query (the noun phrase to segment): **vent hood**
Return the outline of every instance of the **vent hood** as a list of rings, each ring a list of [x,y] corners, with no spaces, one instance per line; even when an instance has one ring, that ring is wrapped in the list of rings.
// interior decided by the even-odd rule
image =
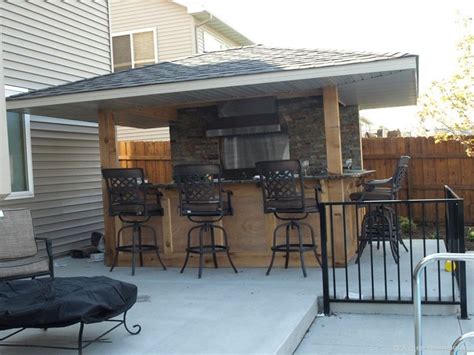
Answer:
[[[281,127],[279,123],[279,119],[277,114],[261,114],[257,115],[252,115],[221,118],[208,125],[206,132],[206,137],[218,137],[251,134],[259,134],[281,132]]]
[[[216,137],[231,136],[251,134],[260,134],[281,132],[277,110],[276,97],[264,97],[259,98],[240,100],[236,100],[224,102],[218,105],[218,119],[208,125],[206,132],[206,137]]]

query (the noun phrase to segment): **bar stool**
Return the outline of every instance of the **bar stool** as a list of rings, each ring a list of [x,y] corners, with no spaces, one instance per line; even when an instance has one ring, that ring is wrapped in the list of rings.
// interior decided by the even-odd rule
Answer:
[[[225,216],[229,216],[233,215],[231,199],[232,192],[222,190],[222,175],[219,165],[199,164],[188,164],[174,166],[174,179],[178,186],[179,196],[179,211],[181,216],[185,216],[192,222],[198,224],[188,231],[187,240],[186,256],[184,264],[180,272],[183,273],[187,265],[190,254],[195,254],[199,255],[199,265],[198,278],[201,278],[204,265],[204,255],[208,254],[212,254],[215,268],[218,268],[217,259],[216,254],[220,252],[226,253],[230,264],[236,274],[238,272],[232,261],[229,250],[227,234],[225,230],[222,226],[216,224]],[[215,238],[215,230],[217,229],[223,232],[223,244],[217,244]],[[191,244],[192,232],[198,230],[198,244]],[[210,243],[204,244],[204,237],[206,234],[210,236]],[[226,193],[226,200],[222,195]]]
[[[368,244],[377,241],[377,250],[380,246],[380,242],[389,241],[391,252],[395,262],[399,263],[399,244],[401,244],[408,253],[408,249],[404,243],[401,234],[397,219],[397,215],[393,209],[384,204],[380,204],[371,211],[369,205],[369,210],[364,216],[362,223],[362,230],[359,238],[358,255],[355,262],[358,263],[363,251]],[[411,158],[408,156],[401,156],[399,160],[393,176],[387,179],[375,180],[370,180],[363,185],[363,191],[350,194],[350,200],[360,202],[369,201],[396,200],[403,181],[407,174],[409,162]],[[366,207],[362,203],[360,207]]]
[[[275,161],[265,161],[256,163],[257,172],[260,176],[260,182],[262,190],[264,213],[273,213],[276,218],[285,222],[276,227],[273,234],[272,256],[271,261],[266,274],[268,276],[272,268],[276,253],[279,252],[285,253],[285,268],[288,268],[289,260],[289,253],[296,252],[300,254],[301,267],[304,277],[307,277],[304,259],[304,253],[309,251],[313,252],[317,262],[321,267],[321,262],[317,254],[317,247],[314,235],[314,231],[311,225],[302,221],[311,213],[319,213],[318,204],[318,187],[315,188],[315,198],[305,198],[301,166],[299,160],[277,160]],[[310,231],[311,243],[304,243],[303,237],[302,227],[306,227]],[[285,228],[285,243],[277,244],[277,235],[279,230]],[[290,243],[290,230],[296,230],[298,239],[297,243]],[[296,215],[288,217],[279,215],[281,214]]]
[[[110,216],[118,216],[122,222],[129,224],[119,229],[117,236],[117,241],[113,263],[110,269],[111,272],[116,265],[119,252],[127,252],[132,253],[132,275],[135,275],[135,264],[137,252],[140,258],[140,266],[143,266],[143,252],[156,252],[157,257],[164,271],[166,268],[161,259],[157,242],[157,237],[154,228],[146,224],[152,216],[163,216],[164,214],[160,201],[161,194],[156,187],[144,183],[144,174],[142,168],[118,168],[116,169],[102,169],[102,175],[105,180],[108,193],[109,211]],[[132,229],[132,244],[125,245],[121,245],[120,239],[126,229]],[[142,229],[147,229],[151,231],[154,244],[142,244]]]

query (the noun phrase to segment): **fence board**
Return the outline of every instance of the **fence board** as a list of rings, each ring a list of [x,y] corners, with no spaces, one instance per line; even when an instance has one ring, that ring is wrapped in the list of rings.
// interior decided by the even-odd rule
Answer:
[[[172,179],[172,173],[171,156],[170,143],[165,141],[161,142],[136,142],[129,141],[125,142],[120,142],[119,149],[119,161],[121,167],[129,167],[127,168],[138,167],[143,168],[146,176],[149,181],[153,183],[169,183]]]
[[[376,170],[375,178],[379,179],[388,177],[392,175],[400,155],[407,155],[411,156],[408,178],[400,193],[401,198],[405,198],[408,193],[411,198],[437,198],[442,197],[442,186],[445,184],[450,186],[464,199],[465,219],[466,223],[474,223],[474,207],[472,203],[474,196],[474,159],[467,156],[462,145],[455,141],[436,143],[433,137],[400,137],[396,138],[366,138],[362,139],[364,168]],[[426,210],[428,219],[433,219],[436,211],[432,209]],[[413,212],[415,220],[421,217],[421,209],[415,209]]]
[[[391,176],[401,155],[407,155],[411,156],[408,178],[400,193],[400,198],[442,198],[442,186],[446,184],[453,188],[459,195],[465,199],[465,222],[474,224],[474,207],[472,203],[474,199],[474,158],[470,158],[465,154],[463,146],[457,142],[443,142],[436,144],[433,137],[398,137],[396,138],[364,138],[362,141],[364,168],[376,170],[374,178],[385,178]],[[164,183],[172,181],[172,174],[171,151],[169,142],[120,142],[119,151],[120,167],[144,167],[148,180],[154,183]],[[425,211],[429,219],[434,218],[435,210],[431,209]],[[419,219],[421,215],[421,209],[417,208],[413,212],[415,219]]]

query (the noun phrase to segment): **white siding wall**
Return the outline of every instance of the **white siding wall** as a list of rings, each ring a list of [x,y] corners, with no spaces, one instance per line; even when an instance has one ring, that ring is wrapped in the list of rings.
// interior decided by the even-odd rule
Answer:
[[[111,68],[110,58],[109,19],[107,0],[82,1],[42,1],[2,0],[0,18],[3,31],[2,51],[3,55],[4,84],[29,89],[37,89],[108,73]],[[31,209],[37,236],[52,238],[55,253],[66,251],[89,242],[91,231],[101,231],[103,227],[100,162],[97,126],[90,123],[31,116],[31,132],[34,190],[34,198],[0,201],[0,207],[25,207]]]
[[[31,116],[31,132],[34,188],[35,198],[1,201],[0,207],[22,207],[31,209],[34,220],[35,230],[38,236],[51,238],[56,253],[65,251],[82,244],[89,239],[92,231],[101,231],[103,227],[99,143],[98,138],[98,128],[94,124],[75,121],[70,121]]]
[[[0,15],[3,31],[2,47],[3,51],[4,84],[29,89],[38,89],[47,86],[56,85],[106,73],[110,71],[110,44],[108,26],[108,9],[106,0],[92,1],[43,1],[3,0]]]
[[[157,32],[158,56],[159,61],[171,60],[181,57],[192,55],[195,51],[193,19],[187,12],[185,7],[167,0],[146,0],[142,1],[126,0],[111,0],[111,20],[112,34],[150,28],[156,28]]]

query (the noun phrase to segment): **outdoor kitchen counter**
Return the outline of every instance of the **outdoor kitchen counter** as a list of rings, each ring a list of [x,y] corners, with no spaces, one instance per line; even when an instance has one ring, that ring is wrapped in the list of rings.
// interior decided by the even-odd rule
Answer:
[[[231,255],[237,267],[267,267],[270,260],[272,240],[274,228],[281,222],[275,218],[273,214],[263,214],[262,193],[257,180],[224,180],[225,189],[233,191],[232,202],[234,215],[225,217],[218,223],[225,228],[227,232]],[[178,208],[179,202],[176,184],[158,184],[163,194],[162,203],[164,210],[164,217],[154,217],[147,223],[154,227],[158,236],[161,254],[167,266],[180,267],[184,261],[188,230],[195,225],[185,217],[179,215]],[[314,187],[319,184],[322,189],[320,196],[321,202],[330,201],[331,183],[343,184],[347,201],[351,192],[358,191],[361,179],[374,171],[348,171],[340,175],[305,176],[306,197],[314,196]],[[354,255],[357,247],[357,238],[355,224],[355,208],[346,208],[347,244],[347,252],[349,256]],[[315,232],[318,244],[320,231],[319,224],[319,214],[315,213],[309,215],[305,221],[312,225]],[[335,246],[336,251],[335,255],[336,263],[343,259],[344,247],[340,242],[336,241]],[[293,252],[290,256],[290,267],[300,267],[299,255]],[[146,265],[158,265],[155,254],[149,254],[145,256]],[[122,252],[118,261],[123,265],[130,265],[130,255]],[[308,266],[317,266],[314,258],[309,252],[304,258]],[[283,253],[277,253],[275,264],[278,268],[284,264]],[[225,257],[218,254],[219,265],[226,268],[229,264]],[[190,265],[197,266],[198,259],[191,256]],[[206,265],[212,266],[212,257],[206,258]],[[218,242],[222,242],[222,236],[218,233],[216,237]]]
[[[318,180],[327,180],[350,179],[359,179],[364,178],[369,175],[375,172],[375,170],[347,170],[340,174],[322,174],[306,176],[304,178],[305,181]],[[223,185],[236,184],[258,184],[259,179],[223,179],[222,182]],[[177,187],[177,184],[173,182],[165,184],[160,184],[152,185],[159,188],[164,189],[172,189]]]

